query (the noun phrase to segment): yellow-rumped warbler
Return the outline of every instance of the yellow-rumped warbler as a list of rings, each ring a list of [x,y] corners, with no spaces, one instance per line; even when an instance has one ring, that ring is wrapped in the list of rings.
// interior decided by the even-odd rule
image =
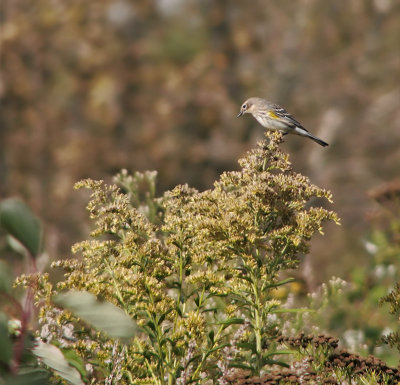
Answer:
[[[250,113],[263,127],[269,130],[278,130],[284,133],[282,135],[290,134],[294,134],[310,138],[311,139],[322,146],[328,146],[328,143],[325,142],[311,134],[282,107],[278,105],[261,98],[253,97],[245,101],[242,105],[239,113],[237,117],[239,117],[246,113]]]

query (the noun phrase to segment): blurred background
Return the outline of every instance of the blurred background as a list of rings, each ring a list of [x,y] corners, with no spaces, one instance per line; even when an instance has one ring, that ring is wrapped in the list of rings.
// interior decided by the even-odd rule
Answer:
[[[377,205],[367,192],[399,177],[400,159],[400,2],[393,0],[343,0],[329,1],[307,0],[254,0],[250,2],[219,0],[98,0],[94,2],[83,0],[4,0],[1,7],[0,150],[0,198],[19,195],[45,223],[46,249],[52,259],[69,256],[72,243],[88,238],[89,224],[85,206],[89,195],[72,190],[74,182],[87,177],[108,180],[123,167],[130,171],[157,170],[159,174],[159,194],[183,182],[202,190],[210,187],[221,172],[238,168],[237,159],[263,138],[263,130],[251,116],[236,119],[241,103],[250,96],[260,96],[284,106],[315,135],[330,143],[326,149],[297,136],[286,137],[282,149],[289,153],[295,170],[310,177],[312,182],[333,192],[334,205],[324,204],[340,214],[342,226],[326,226],[325,235],[314,238],[305,271],[308,285],[312,287],[336,275],[346,279],[356,267],[369,264],[368,239],[371,228],[370,218]]]

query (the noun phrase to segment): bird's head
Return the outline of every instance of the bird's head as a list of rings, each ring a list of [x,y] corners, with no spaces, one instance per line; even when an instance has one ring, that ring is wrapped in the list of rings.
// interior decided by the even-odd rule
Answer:
[[[239,113],[237,116],[238,118],[242,116],[243,114],[248,113],[253,113],[257,98],[248,98],[242,105]]]

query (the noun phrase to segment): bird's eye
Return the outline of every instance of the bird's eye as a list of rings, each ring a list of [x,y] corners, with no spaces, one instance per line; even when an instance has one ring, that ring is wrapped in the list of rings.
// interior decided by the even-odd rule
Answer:
[[[243,104],[242,107],[243,110],[247,109],[247,105],[245,104]]]

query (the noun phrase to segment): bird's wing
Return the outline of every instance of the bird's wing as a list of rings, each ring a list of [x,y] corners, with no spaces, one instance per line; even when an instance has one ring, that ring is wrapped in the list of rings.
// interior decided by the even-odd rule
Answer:
[[[302,124],[295,119],[294,120],[293,116],[289,113],[282,107],[276,104],[273,104],[272,106],[274,110],[272,113],[274,114],[285,122],[291,126],[295,126],[303,129],[308,132],[302,125]]]

